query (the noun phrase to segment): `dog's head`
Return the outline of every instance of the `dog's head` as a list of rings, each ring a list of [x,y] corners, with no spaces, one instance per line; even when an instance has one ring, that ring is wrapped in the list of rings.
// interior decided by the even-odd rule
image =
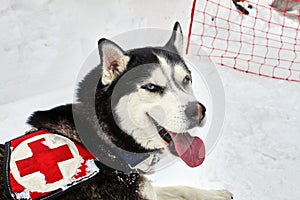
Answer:
[[[105,39],[99,40],[98,45],[101,62],[102,74],[98,86],[100,94],[109,96],[111,112],[116,123],[123,132],[133,138],[135,142],[145,149],[149,150],[162,149],[170,149],[173,154],[178,155],[190,166],[196,166],[202,163],[204,156],[204,149],[202,141],[198,137],[193,137],[186,131],[197,126],[201,126],[205,117],[206,109],[201,103],[197,101],[193,93],[191,73],[183,59],[183,37],[181,28],[178,21],[174,27],[171,37],[167,43],[161,47],[149,47],[136,49],[125,51],[112,41]]]

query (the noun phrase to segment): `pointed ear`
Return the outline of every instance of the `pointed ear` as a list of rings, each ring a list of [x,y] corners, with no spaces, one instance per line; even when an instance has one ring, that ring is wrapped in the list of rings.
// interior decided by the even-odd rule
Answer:
[[[181,27],[179,23],[180,22],[176,22],[174,26],[171,38],[169,40],[165,46],[166,47],[173,51],[176,50],[177,53],[182,56],[183,54],[183,36]]]
[[[102,77],[101,80],[103,85],[107,85],[112,83],[126,68],[129,58],[121,48],[113,42],[109,40],[103,38],[98,41],[99,56],[100,54],[101,64],[103,69],[102,73]]]

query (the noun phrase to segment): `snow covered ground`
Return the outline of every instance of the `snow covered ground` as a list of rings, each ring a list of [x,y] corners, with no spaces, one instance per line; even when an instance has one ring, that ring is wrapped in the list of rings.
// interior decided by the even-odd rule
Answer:
[[[179,2],[154,0],[145,2],[132,0],[120,1],[70,1],[46,0],[34,1],[0,0],[0,96],[0,141],[4,142],[23,133],[29,128],[25,123],[26,119],[34,110],[45,109],[73,101],[73,90],[78,72],[87,56],[96,48],[96,44],[99,38],[104,37],[110,38],[118,34],[132,29],[154,27],[166,29],[171,29],[175,20],[180,21],[184,31],[187,35],[191,5],[191,1],[183,1]],[[270,79],[241,73],[228,69],[217,68],[224,84],[226,99],[226,117],[222,135],[215,148],[207,158],[203,165],[195,169],[188,169],[184,164],[179,162],[165,169],[150,177],[156,185],[188,185],[204,188],[225,188],[233,192],[236,200],[296,200],[300,198],[300,149],[298,144],[300,140],[300,84]]]

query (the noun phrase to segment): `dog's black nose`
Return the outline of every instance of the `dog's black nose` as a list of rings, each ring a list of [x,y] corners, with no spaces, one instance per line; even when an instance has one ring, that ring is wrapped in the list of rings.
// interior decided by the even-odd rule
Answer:
[[[205,106],[198,102],[189,102],[185,110],[185,113],[188,118],[188,119],[197,120],[202,120],[204,118],[206,110]]]
[[[206,112],[206,108],[203,104],[199,103],[198,103],[202,110],[201,112],[202,112],[203,117],[204,117]]]

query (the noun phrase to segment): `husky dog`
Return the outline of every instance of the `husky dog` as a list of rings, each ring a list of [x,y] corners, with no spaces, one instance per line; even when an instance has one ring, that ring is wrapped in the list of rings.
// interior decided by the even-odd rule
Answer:
[[[83,183],[75,190],[71,190],[56,199],[66,200],[71,199],[138,200],[158,200],[175,199],[198,200],[227,200],[232,198],[231,193],[225,190],[203,190],[184,186],[164,187],[154,187],[145,176],[146,172],[128,167],[130,160],[138,153],[149,155],[165,152],[178,156],[190,167],[198,166],[203,162],[204,152],[200,138],[192,137],[187,131],[192,128],[201,125],[205,117],[206,108],[194,98],[191,84],[192,80],[191,74],[183,59],[183,37],[180,25],[176,21],[171,37],[164,47],[146,47],[125,51],[112,41],[105,39],[100,39],[98,45],[101,62],[83,79],[78,88],[78,103],[64,105],[45,111],[36,111],[27,122],[35,128],[55,131],[82,144],[90,144],[86,147],[95,151],[100,162],[100,172],[92,179]],[[0,175],[0,200],[8,199],[4,189],[5,183]],[[130,152],[129,159],[124,159],[120,152]],[[0,159],[3,160],[3,144],[0,148]],[[111,166],[117,166],[117,169]]]
[[[274,0],[271,5],[271,7],[272,7],[280,11],[294,11],[298,9],[299,11],[300,7],[300,1],[298,0]]]

